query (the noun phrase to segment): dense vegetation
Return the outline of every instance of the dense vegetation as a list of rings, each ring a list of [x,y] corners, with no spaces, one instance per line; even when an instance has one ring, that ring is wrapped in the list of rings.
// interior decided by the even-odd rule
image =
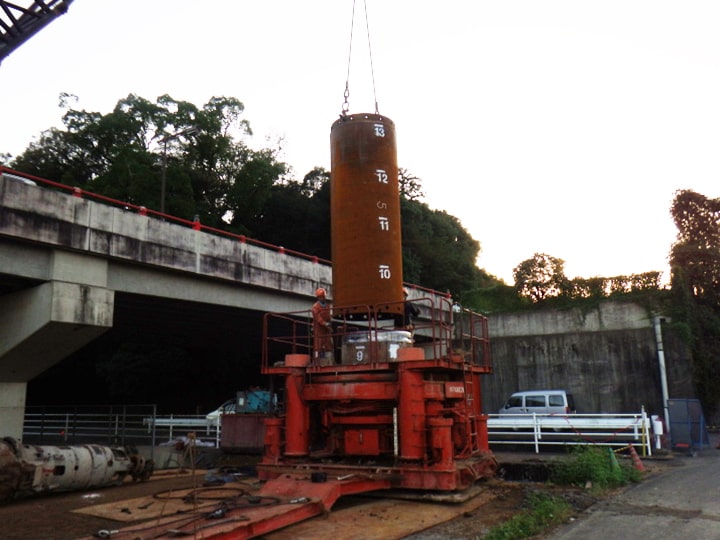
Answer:
[[[706,415],[712,418],[717,412],[720,405],[720,199],[711,199],[689,190],[677,191],[671,210],[671,214],[678,230],[677,240],[672,247],[670,257],[673,301],[671,314],[679,324],[685,325],[692,352],[694,381]]]
[[[282,141],[261,149],[250,147],[252,129],[243,115],[244,105],[234,97],[214,97],[201,107],[163,95],[154,102],[132,94],[120,100],[109,114],[75,109],[76,97],[61,95],[64,129],[49,128],[18,157],[0,154],[0,161],[18,170],[191,220],[197,218],[204,224],[330,260],[330,173],[318,166],[297,180],[291,167],[282,161]],[[683,327],[692,348],[696,383],[707,414],[713,414],[720,399],[720,202],[687,190],[677,192],[671,211],[679,234],[670,254],[672,291],[661,286],[660,271],[627,276],[568,279],[564,273],[564,261],[541,252],[518,264],[513,273],[514,283],[509,286],[476,266],[480,245],[455,217],[424,204],[421,181],[406,169],[400,169],[400,186],[404,280],[449,293],[464,306],[485,313],[526,309],[569,308],[619,296],[642,300],[651,309],[671,313],[674,325]],[[104,357],[96,369],[98,378],[105,380],[115,400],[129,399],[136,390],[118,381],[127,378],[112,365],[140,365],[145,369],[160,357],[168,357],[165,342],[137,348],[125,342],[108,353],[119,361],[108,360],[107,350],[94,352]],[[183,373],[183,365],[193,363],[196,355],[185,349],[171,354],[176,373]],[[229,371],[217,377],[222,380],[236,379],[237,374]],[[217,357],[230,358],[238,352],[216,351]],[[191,371],[182,376],[198,379]]]

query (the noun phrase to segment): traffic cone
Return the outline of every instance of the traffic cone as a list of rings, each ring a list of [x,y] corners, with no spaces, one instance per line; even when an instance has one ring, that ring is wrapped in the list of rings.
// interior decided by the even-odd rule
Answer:
[[[609,454],[610,460],[610,464],[612,471],[617,470],[621,467],[620,466],[616,458],[615,453],[612,449],[608,447]]]
[[[634,468],[639,471],[643,472],[646,470],[644,466],[632,444],[629,444],[629,449]]]

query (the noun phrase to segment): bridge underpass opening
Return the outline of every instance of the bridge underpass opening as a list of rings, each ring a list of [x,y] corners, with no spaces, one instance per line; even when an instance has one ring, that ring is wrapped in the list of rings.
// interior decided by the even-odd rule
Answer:
[[[58,405],[124,403],[156,403],[160,412],[195,414],[207,413],[239,390],[253,386],[267,386],[267,379],[260,374],[263,312],[215,305],[116,292],[113,327],[103,335],[29,382],[26,405]]]

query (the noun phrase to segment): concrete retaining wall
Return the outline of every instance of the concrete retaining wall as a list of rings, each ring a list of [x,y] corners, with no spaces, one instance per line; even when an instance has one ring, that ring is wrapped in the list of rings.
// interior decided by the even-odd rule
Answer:
[[[591,413],[617,413],[638,411],[644,405],[649,414],[662,414],[662,397],[656,341],[652,317],[644,307],[633,303],[608,301],[587,312],[577,309],[491,315],[489,325],[493,359],[493,374],[483,378],[483,406],[485,412],[496,413],[511,393],[520,390],[563,388],[574,394],[578,412]],[[690,354],[686,345],[668,324],[662,324],[662,331],[667,377],[670,397],[695,398],[691,375]]]

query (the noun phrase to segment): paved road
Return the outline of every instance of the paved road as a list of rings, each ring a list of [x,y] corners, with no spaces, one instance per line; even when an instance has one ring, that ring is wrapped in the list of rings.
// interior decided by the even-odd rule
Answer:
[[[720,450],[716,449],[717,441],[711,438],[711,446],[702,450],[694,457],[677,455],[673,461],[673,466],[658,476],[650,478],[625,491],[620,495],[592,506],[577,520],[561,527],[555,533],[544,537],[548,540],[606,540],[610,539],[625,540],[720,540]]]

